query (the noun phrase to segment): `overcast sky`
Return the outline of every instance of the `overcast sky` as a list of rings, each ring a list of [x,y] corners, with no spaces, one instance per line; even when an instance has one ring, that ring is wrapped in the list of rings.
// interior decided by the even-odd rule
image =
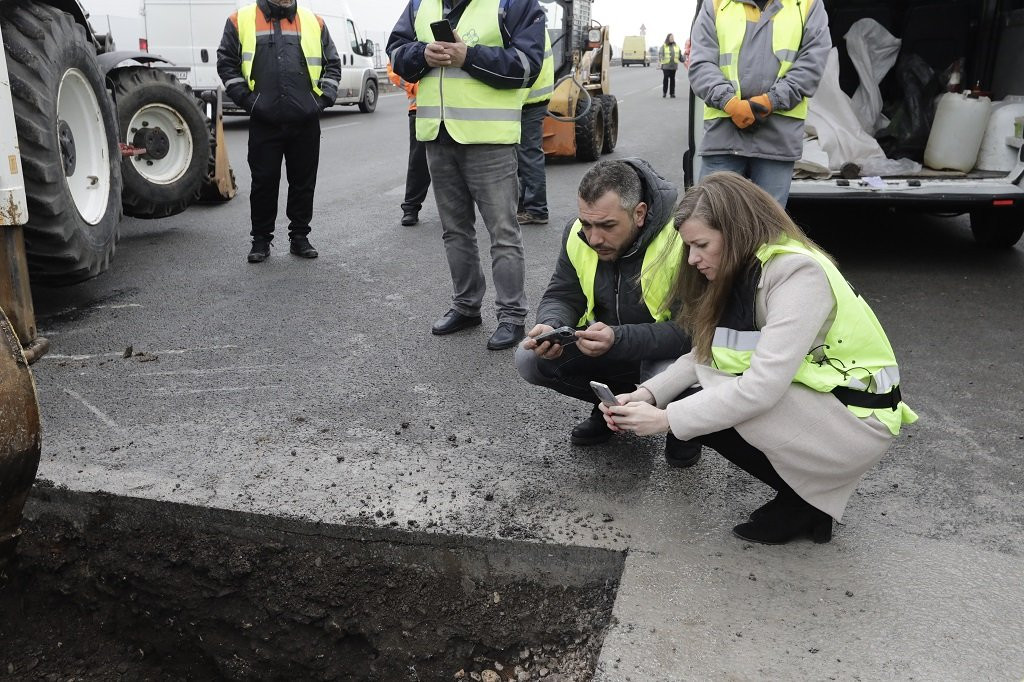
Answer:
[[[673,32],[680,43],[684,41],[694,14],[695,0],[595,0],[592,11],[593,19],[610,26],[613,46],[618,50],[622,43],[623,36],[639,34],[641,24],[646,26],[649,45],[659,45],[667,33]],[[347,0],[359,24],[375,40],[382,41],[390,31],[398,17],[407,4],[407,0]],[[85,7],[94,14],[137,15],[142,0],[82,0]]]

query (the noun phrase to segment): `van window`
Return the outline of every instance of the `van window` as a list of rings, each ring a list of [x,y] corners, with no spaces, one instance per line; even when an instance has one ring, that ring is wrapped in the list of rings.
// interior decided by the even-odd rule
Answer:
[[[347,20],[348,29],[350,36],[352,51],[358,54],[362,54],[362,48],[361,46],[362,42],[357,32],[354,22],[351,19]]]

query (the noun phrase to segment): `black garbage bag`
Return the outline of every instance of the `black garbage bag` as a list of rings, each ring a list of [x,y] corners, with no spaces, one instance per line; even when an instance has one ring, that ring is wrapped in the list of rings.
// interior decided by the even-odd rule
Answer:
[[[886,103],[883,112],[890,120],[890,125],[876,136],[888,158],[909,158],[919,162],[923,161],[924,152],[935,114],[935,99],[943,90],[941,80],[932,68],[917,54],[900,54],[892,73],[897,81],[898,97]]]

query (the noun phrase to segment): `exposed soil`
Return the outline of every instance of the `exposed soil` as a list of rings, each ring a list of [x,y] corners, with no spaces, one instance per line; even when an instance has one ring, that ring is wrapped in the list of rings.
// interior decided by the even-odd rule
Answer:
[[[62,680],[306,679],[311,680],[590,680],[602,644],[623,563],[623,554],[601,550],[326,525],[105,495],[37,488],[27,510],[18,559],[0,580],[0,678]]]

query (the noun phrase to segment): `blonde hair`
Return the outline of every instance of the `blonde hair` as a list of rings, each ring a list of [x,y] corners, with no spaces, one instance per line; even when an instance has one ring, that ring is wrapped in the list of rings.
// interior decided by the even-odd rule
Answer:
[[[686,192],[676,209],[675,224],[679,230],[687,220],[697,220],[723,234],[721,258],[714,281],[709,281],[683,258],[670,298],[678,307],[677,323],[691,336],[695,356],[699,362],[710,362],[714,333],[736,283],[757,261],[756,253],[762,245],[774,242],[785,235],[831,258],[796,225],[773,197],[748,179],[731,172],[716,172],[707,176]]]

